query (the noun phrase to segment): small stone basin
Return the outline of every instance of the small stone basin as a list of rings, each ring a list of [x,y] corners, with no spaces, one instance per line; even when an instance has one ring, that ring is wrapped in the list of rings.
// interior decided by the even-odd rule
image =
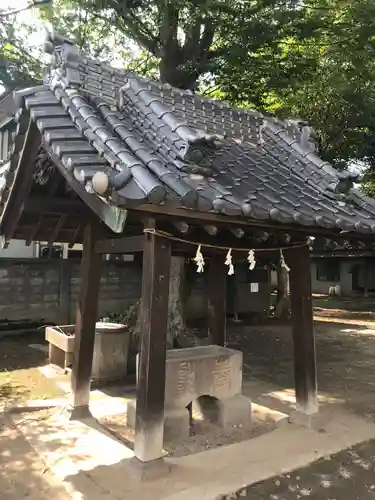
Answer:
[[[126,326],[122,324],[112,323],[96,322],[96,330],[92,370],[92,381],[104,381],[119,380],[126,377],[127,367],[128,353],[131,335]],[[65,325],[61,326],[46,327],[45,332],[45,337],[49,344],[49,362],[65,369],[71,366],[73,362],[73,356],[75,337],[75,325]]]

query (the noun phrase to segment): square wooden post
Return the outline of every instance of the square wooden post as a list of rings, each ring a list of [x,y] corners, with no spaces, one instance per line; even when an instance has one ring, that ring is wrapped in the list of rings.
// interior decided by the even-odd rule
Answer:
[[[227,271],[227,267],[222,256],[214,256],[209,260],[208,279],[208,327],[210,339],[213,345],[225,346],[226,332],[226,306],[227,300],[226,293]]]
[[[288,264],[290,268],[290,284],[293,338],[294,354],[294,366],[296,401],[296,409],[299,414],[310,416],[318,413],[317,386],[315,340],[314,336],[313,315],[311,281],[311,264],[308,245],[291,250],[287,252]]]
[[[89,410],[89,402],[92,367],[95,336],[95,327],[97,319],[97,312],[99,291],[102,263],[102,259],[101,255],[95,254],[95,245],[97,238],[96,227],[93,223],[89,223],[85,229],[84,237],[82,261],[81,266],[81,284],[78,307],[76,317],[75,334],[71,382],[72,388],[72,399],[71,418],[80,418],[90,415]]]
[[[171,246],[170,241],[146,232],[145,237],[143,260],[141,314],[140,318],[141,328],[141,349],[139,361],[134,450],[136,461],[140,469],[145,470],[144,465],[147,464],[147,470],[152,470],[152,462],[158,467],[163,464],[163,447],[164,407],[165,379],[166,347],[166,338],[168,319],[168,308],[169,282],[171,262]],[[154,221],[150,220],[146,227],[154,227]]]

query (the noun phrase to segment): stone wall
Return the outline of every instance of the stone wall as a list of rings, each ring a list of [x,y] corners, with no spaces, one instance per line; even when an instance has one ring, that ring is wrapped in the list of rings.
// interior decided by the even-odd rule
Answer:
[[[15,322],[33,321],[43,323],[49,323],[66,324],[74,321],[80,285],[80,262],[68,260],[20,259],[0,259],[0,321]],[[99,315],[102,316],[109,312],[121,312],[139,299],[141,288],[141,268],[136,262],[105,261],[103,265],[103,271],[101,280],[99,306]]]
[[[0,259],[0,324],[7,322],[37,322],[41,324],[68,324],[74,322],[80,284],[80,261],[60,259],[53,260],[41,259]],[[134,262],[114,261],[104,261],[100,288],[99,309],[99,318],[111,312],[120,313],[140,299],[141,291],[141,260],[136,258]],[[236,309],[238,313],[264,310],[268,304],[269,283],[259,283],[258,293],[252,293],[249,279],[237,265],[235,278],[237,285]],[[194,274],[194,282],[187,306],[188,318],[199,319],[207,316],[207,299],[205,275]],[[228,313],[234,313],[231,298],[232,288],[228,286]]]

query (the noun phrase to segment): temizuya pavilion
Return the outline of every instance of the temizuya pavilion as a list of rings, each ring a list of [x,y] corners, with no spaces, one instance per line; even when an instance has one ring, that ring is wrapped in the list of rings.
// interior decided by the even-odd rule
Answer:
[[[50,35],[46,49],[53,55],[44,85],[15,92],[18,112],[0,128],[0,230],[5,245],[12,239],[54,241],[74,243],[83,241],[82,284],[76,322],[76,339],[72,377],[72,415],[81,416],[88,412],[92,361],[102,254],[143,252],[141,327],[142,341],[139,369],[135,439],[135,453],[140,465],[162,460],[167,315],[171,255],[196,256],[197,247],[210,262],[207,278],[210,307],[209,330],[215,344],[223,345],[225,331],[226,275],[231,262],[255,258],[260,250],[272,252],[290,268],[290,276],[297,411],[304,416],[318,412],[308,238],[322,236],[372,242],[375,236],[375,202],[354,189],[350,175],[340,174],[319,158],[305,136],[306,129],[213,101],[115,69],[81,55],[72,42],[56,35]]]

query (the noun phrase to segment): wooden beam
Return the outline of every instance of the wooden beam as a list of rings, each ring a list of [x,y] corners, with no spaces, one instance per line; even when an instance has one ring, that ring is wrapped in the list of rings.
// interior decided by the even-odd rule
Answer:
[[[72,418],[80,418],[85,415],[89,415],[89,401],[95,334],[95,328],[97,317],[98,298],[102,264],[102,259],[100,255],[95,254],[94,250],[97,234],[97,226],[90,222],[86,227],[84,237],[79,301],[76,319],[73,364],[71,380],[72,388]]]
[[[220,256],[215,256],[210,258],[208,272],[208,328],[211,342],[216,345],[223,346],[225,345],[226,333],[226,292],[227,270],[227,266],[225,266],[224,259]]]
[[[339,229],[329,229],[321,227],[313,227],[303,226],[296,223],[286,224],[269,222],[265,220],[256,220],[242,216],[234,217],[217,214],[210,212],[202,212],[194,210],[163,205],[155,205],[149,204],[137,207],[134,211],[139,211],[144,216],[152,214],[159,217],[164,220],[171,217],[171,216],[193,222],[200,225],[213,224],[217,225],[221,228],[236,225],[241,227],[256,228],[270,232],[283,230],[288,232],[301,234],[310,236],[313,235],[328,235],[334,238],[343,238]],[[374,238],[372,233],[361,234],[360,239],[362,240]],[[355,233],[351,237],[356,237]]]
[[[182,233],[187,234],[189,231],[189,226],[186,222],[182,221],[177,221],[172,224]]]
[[[31,190],[33,183],[33,177],[35,170],[35,162],[38,155],[41,139],[39,131],[35,123],[30,120],[26,134],[23,151],[20,154],[16,175],[17,180],[16,185],[16,189],[12,190],[7,206],[4,219],[2,223],[2,230],[7,242],[12,238],[22,214],[24,210],[25,202]]]
[[[72,268],[71,263],[68,259],[61,258],[59,264],[59,320],[60,324],[64,325],[70,324],[71,300],[71,272]]]
[[[237,238],[243,238],[245,234],[244,230],[243,229],[238,227],[233,227],[235,228],[230,228],[230,230],[234,235]]]
[[[308,245],[285,252],[285,256],[288,261],[290,269],[290,283],[293,339],[294,361],[295,388],[296,394],[296,406],[297,412],[309,416],[318,412],[317,389],[316,362],[315,343],[313,321],[312,294],[311,287],[311,266]]]
[[[36,235],[38,232],[42,224],[44,217],[42,214],[38,219],[36,223],[33,225],[28,233],[25,243],[26,243],[26,246],[30,246],[33,241],[36,240]]]
[[[64,180],[59,171],[55,170],[53,175],[52,178],[48,184],[48,196],[51,196],[55,194],[61,182]]]
[[[68,248],[72,248],[76,243],[78,240],[80,234],[83,229],[83,224],[81,221],[76,227],[72,236],[71,241],[68,246]]]
[[[163,456],[164,397],[165,385],[166,339],[168,316],[169,279],[171,263],[171,250],[170,241],[164,239],[148,233],[144,235],[143,271],[142,280],[141,324],[141,349],[138,372],[139,376],[138,380],[136,414],[134,454],[142,462],[148,462],[159,459]],[[153,227],[150,220],[145,227]]]
[[[25,202],[24,209],[25,212],[43,215],[75,215],[79,214],[86,217],[87,221],[91,212],[85,204],[81,200],[77,199],[62,198],[50,196],[39,196],[33,195]]]
[[[50,154],[52,160],[62,175],[67,181],[69,185],[90,209],[115,233],[119,234],[123,232],[127,218],[127,210],[108,203],[100,197],[86,191],[85,186],[78,182],[73,175],[62,163],[60,158],[56,155]]]
[[[58,241],[58,237],[65,223],[67,216],[68,215],[64,215],[60,216],[57,222],[48,239],[48,246],[51,247],[55,241]]]
[[[95,252],[98,254],[111,254],[115,253],[122,254],[140,252],[144,250],[145,239],[143,235],[139,236],[133,236],[129,237],[108,239],[104,240],[100,240],[96,243],[95,248]]]
[[[206,232],[212,236],[216,236],[218,232],[218,230],[217,226],[211,225],[205,225],[204,228]]]

